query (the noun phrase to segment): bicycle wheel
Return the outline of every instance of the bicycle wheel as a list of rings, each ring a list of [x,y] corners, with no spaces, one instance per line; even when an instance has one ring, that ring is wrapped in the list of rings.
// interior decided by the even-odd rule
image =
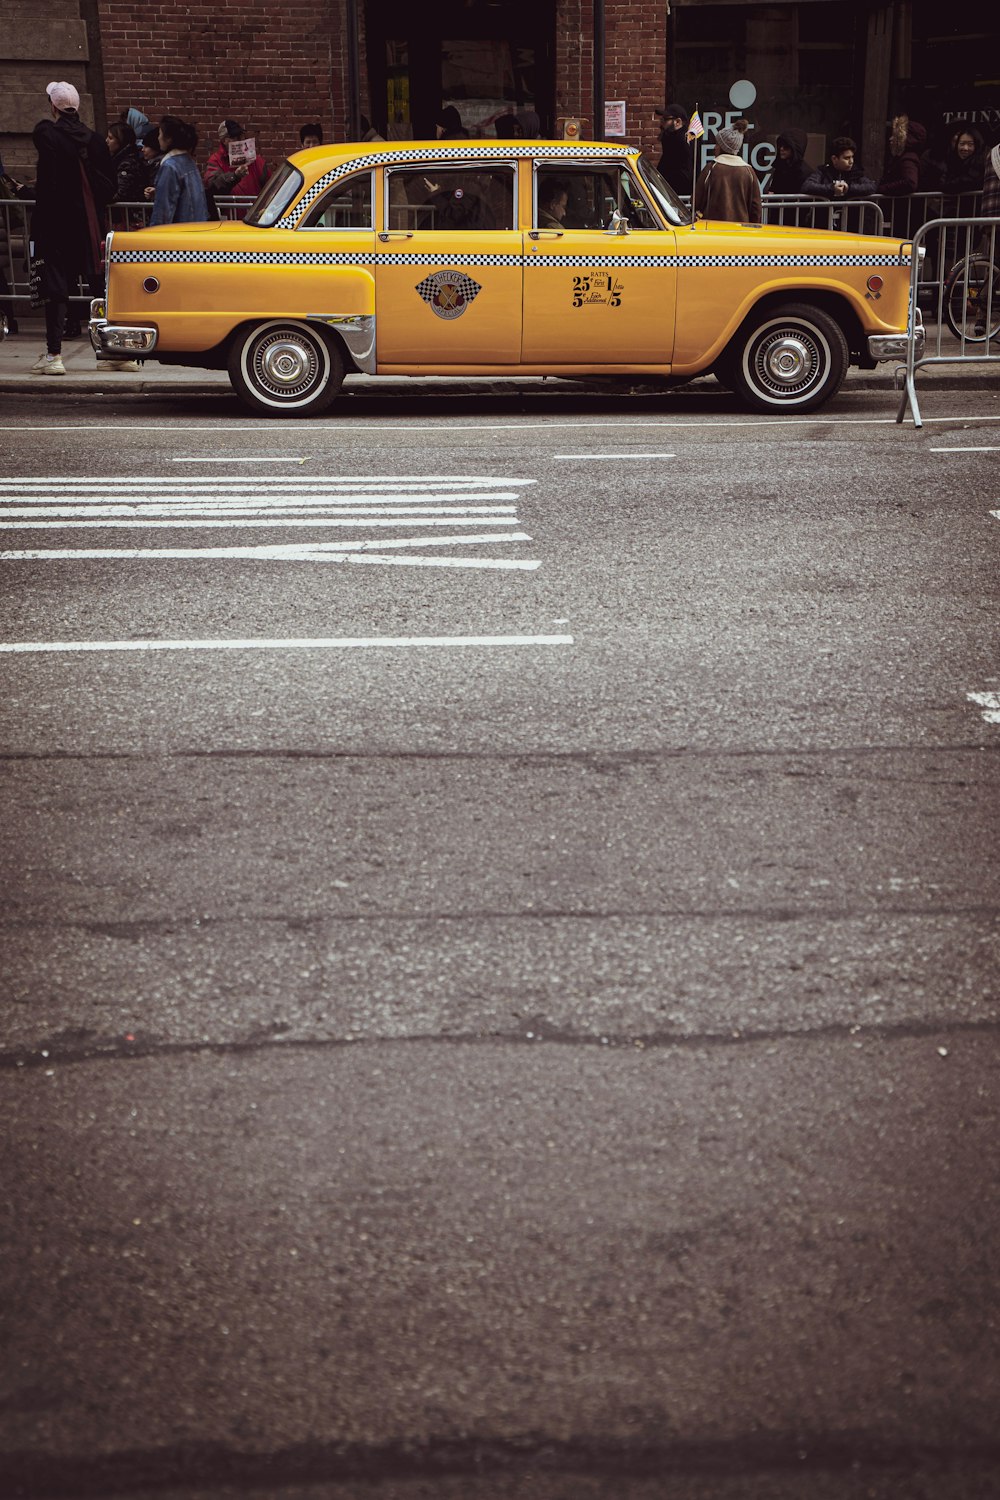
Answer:
[[[949,274],[944,291],[944,310],[947,324],[956,337],[968,343],[982,343],[1000,336],[1000,273],[988,258],[978,256],[958,261]]]

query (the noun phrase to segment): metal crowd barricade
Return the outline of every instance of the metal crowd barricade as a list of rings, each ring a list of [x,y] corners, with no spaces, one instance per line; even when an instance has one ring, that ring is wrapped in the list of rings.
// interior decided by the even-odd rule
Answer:
[[[837,230],[854,233],[880,235],[885,233],[884,214],[880,205],[868,199],[841,201],[819,199],[805,195],[763,194],[763,220],[764,224]]]
[[[0,311],[9,304],[11,311],[25,313],[30,310],[29,256],[30,217],[35,205],[32,199],[0,199]],[[143,229],[148,223],[154,209],[151,200],[113,203],[107,211],[108,228],[119,230]],[[252,199],[220,196],[214,199],[223,220],[239,220],[244,218]],[[91,291],[81,283],[77,295],[89,304]]]
[[[905,365],[897,368],[905,376],[896,422],[902,422],[908,405],[916,428],[923,426],[915,386],[916,370],[926,367],[976,362],[1000,364],[1000,234],[1000,217],[977,217],[960,220],[938,218],[921,225],[913,235],[908,326],[911,330]],[[921,250],[933,235],[957,253],[935,285],[935,302],[931,312],[933,333],[925,318],[925,345],[919,357],[912,333],[917,324],[921,278]]]

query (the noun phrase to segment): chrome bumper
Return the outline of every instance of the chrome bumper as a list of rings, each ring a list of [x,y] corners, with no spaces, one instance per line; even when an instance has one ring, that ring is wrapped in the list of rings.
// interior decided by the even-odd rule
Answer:
[[[159,332],[155,327],[112,324],[106,318],[106,304],[100,299],[92,301],[89,332],[92,345],[98,358],[120,359],[124,356],[132,358],[148,354],[155,348]]]
[[[893,359],[906,360],[910,339],[910,333],[900,334],[874,335],[868,337],[868,348],[871,358],[878,362]],[[915,311],[915,326],[912,333],[917,358],[921,357],[925,343],[925,333],[921,311],[918,307]]]

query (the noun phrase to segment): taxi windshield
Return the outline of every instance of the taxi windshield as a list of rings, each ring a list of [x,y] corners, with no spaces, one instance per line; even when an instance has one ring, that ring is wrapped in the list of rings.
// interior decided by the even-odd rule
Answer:
[[[269,227],[274,225],[297,195],[303,184],[302,174],[286,160],[266,184],[246,216],[245,223],[262,227]]]
[[[669,223],[676,226],[690,224],[690,210],[649,159],[644,155],[639,158],[638,168],[643,181]]]

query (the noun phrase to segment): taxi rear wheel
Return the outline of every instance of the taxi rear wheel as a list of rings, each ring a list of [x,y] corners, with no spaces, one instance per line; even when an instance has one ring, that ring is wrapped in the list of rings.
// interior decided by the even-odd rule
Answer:
[[[802,304],[790,304],[772,309],[742,334],[724,363],[724,381],[756,410],[814,410],[829,401],[841,387],[850,359],[844,332],[834,318],[819,309]]]
[[[243,402],[258,414],[302,416],[320,414],[331,405],[340,389],[344,374],[343,360],[334,341],[319,330],[296,320],[280,319],[257,325],[238,336],[230,352],[229,373],[234,387]]]

